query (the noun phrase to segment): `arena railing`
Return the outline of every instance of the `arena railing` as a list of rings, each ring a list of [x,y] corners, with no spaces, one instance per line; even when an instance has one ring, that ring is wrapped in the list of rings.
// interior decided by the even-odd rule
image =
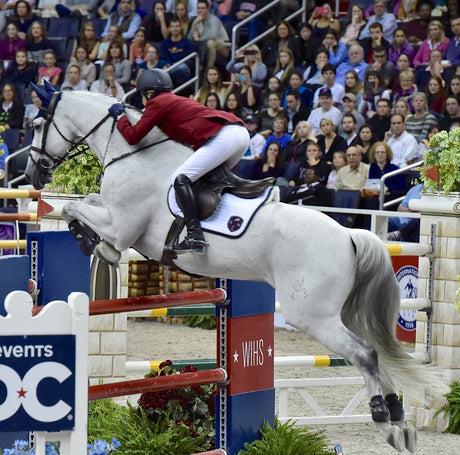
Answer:
[[[397,198],[387,202],[384,201],[385,195],[384,191],[385,187],[385,181],[388,179],[397,175],[403,174],[410,170],[415,169],[423,165],[424,161],[422,160],[405,167],[395,170],[383,175],[380,181],[379,206],[379,210],[383,210],[383,209],[394,205],[402,201],[404,197]]]
[[[260,15],[278,5],[282,0],[274,0],[256,12],[248,17],[237,24],[232,28],[231,47],[231,58],[234,58],[236,52],[237,40],[237,36],[240,29],[249,22]],[[288,21],[302,14],[302,20],[305,21],[306,20],[307,0],[302,0],[302,6],[296,11],[283,19]],[[268,35],[275,31],[277,24],[275,24],[267,30],[259,35],[254,39],[239,48],[240,49],[244,49],[251,45],[256,43]]]
[[[177,93],[188,86],[194,83],[195,87],[195,94],[199,88],[199,71],[200,66],[199,55],[197,52],[193,52],[174,64],[167,68],[165,71],[169,73],[172,70],[180,66],[181,64],[186,63],[193,58],[195,61],[195,73],[193,77],[189,80],[173,90],[173,93]],[[136,92],[136,87],[123,95],[123,101],[128,101]]]

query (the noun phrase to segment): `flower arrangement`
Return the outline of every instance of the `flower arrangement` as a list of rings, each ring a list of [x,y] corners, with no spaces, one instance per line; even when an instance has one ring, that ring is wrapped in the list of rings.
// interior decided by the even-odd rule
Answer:
[[[430,148],[425,151],[425,166],[419,169],[421,175],[420,179],[427,191],[432,192],[441,191],[446,194],[460,191],[460,127],[450,132],[442,131],[433,136],[430,141]]]
[[[119,441],[115,438],[109,443],[103,440],[97,440],[90,444],[87,445],[87,455],[108,455],[114,453],[120,445]],[[4,450],[2,455],[35,455],[35,450],[29,448],[29,443],[24,440],[16,440],[14,443],[13,448]],[[55,442],[46,442],[46,455],[59,455],[59,444]]]
[[[216,389],[215,385],[204,385],[202,386],[196,386],[186,387],[175,390],[170,390],[155,392],[147,392],[141,395],[138,403],[145,413],[148,419],[156,422],[166,415],[176,426],[183,424],[190,428],[190,436],[195,437],[206,435],[209,443],[213,443],[215,435],[214,423],[215,409],[215,401]],[[153,377],[170,375],[178,373],[172,368],[172,362],[168,360],[159,364],[160,372],[153,370],[145,377]],[[195,367],[189,365],[179,370],[179,374],[198,371]]]

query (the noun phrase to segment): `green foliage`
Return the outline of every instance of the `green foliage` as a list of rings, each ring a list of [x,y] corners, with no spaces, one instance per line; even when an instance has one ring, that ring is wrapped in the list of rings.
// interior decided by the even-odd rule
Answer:
[[[197,327],[208,330],[214,330],[216,327],[216,317],[213,315],[209,315],[207,316],[192,316],[186,317],[186,325],[190,327]]]
[[[156,421],[151,420],[142,408],[125,407],[115,404],[111,399],[89,402],[88,442],[93,442],[98,439],[110,440],[115,438],[120,442],[120,446],[115,453],[122,455],[139,455],[149,454],[162,455],[181,454],[185,455],[204,451],[210,448],[206,441],[207,435],[203,433],[195,437],[191,436],[190,428],[184,424],[176,424],[165,411]]]
[[[421,176],[421,180],[428,191],[434,192],[438,190],[437,183],[433,180],[426,177],[426,170],[438,165],[439,173],[439,190],[445,193],[456,192],[460,191],[460,128],[457,128],[452,132],[442,131],[433,136],[430,142],[430,148],[426,150],[424,158],[426,167],[420,168]]]
[[[216,385],[205,385],[198,386],[185,387],[175,390],[170,390],[154,392],[147,392],[142,394],[139,400],[139,405],[143,410],[148,418],[154,422],[162,420],[165,416],[178,426],[184,425],[189,428],[191,437],[204,437],[206,441],[211,446],[214,442],[215,434],[214,421]],[[172,364],[170,360],[160,363],[160,372],[154,370],[145,376],[152,377],[176,374],[176,371],[172,368]],[[180,370],[180,374],[198,371],[195,367],[189,365]]]
[[[265,423],[260,431],[261,435],[261,439],[250,444],[245,443],[245,450],[240,450],[237,455],[330,455],[334,452],[326,447],[331,445],[322,431],[314,432],[306,427],[294,427],[294,423],[290,421],[282,424],[275,417],[275,426],[273,429],[269,424]]]
[[[68,194],[83,194],[98,193],[100,189],[99,183],[97,182],[101,167],[99,160],[89,148],[86,152],[79,155],[72,159],[64,161],[54,172],[52,182],[46,187]],[[79,148],[85,146],[79,146]]]
[[[445,432],[456,434],[460,434],[460,381],[455,381],[451,386],[451,390],[446,395],[447,401],[436,414],[436,416],[441,413],[443,413],[445,418],[450,420]]]

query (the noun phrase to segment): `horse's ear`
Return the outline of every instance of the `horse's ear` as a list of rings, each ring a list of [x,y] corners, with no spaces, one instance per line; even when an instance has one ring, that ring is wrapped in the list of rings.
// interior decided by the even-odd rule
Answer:
[[[33,83],[31,83],[31,88],[32,86],[33,91],[35,91],[42,102],[42,106],[44,107],[48,107],[51,100],[51,94],[46,92],[42,89]]]
[[[51,84],[45,79],[44,81],[44,85],[46,93],[52,94],[52,93],[56,92],[56,91],[55,87]]]

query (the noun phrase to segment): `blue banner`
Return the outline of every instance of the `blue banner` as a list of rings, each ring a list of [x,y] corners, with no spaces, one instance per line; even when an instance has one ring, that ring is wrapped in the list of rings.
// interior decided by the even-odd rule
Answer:
[[[75,421],[74,411],[75,405],[75,355],[76,343],[75,335],[30,335],[26,336],[0,336],[0,431],[52,431],[73,430]]]

